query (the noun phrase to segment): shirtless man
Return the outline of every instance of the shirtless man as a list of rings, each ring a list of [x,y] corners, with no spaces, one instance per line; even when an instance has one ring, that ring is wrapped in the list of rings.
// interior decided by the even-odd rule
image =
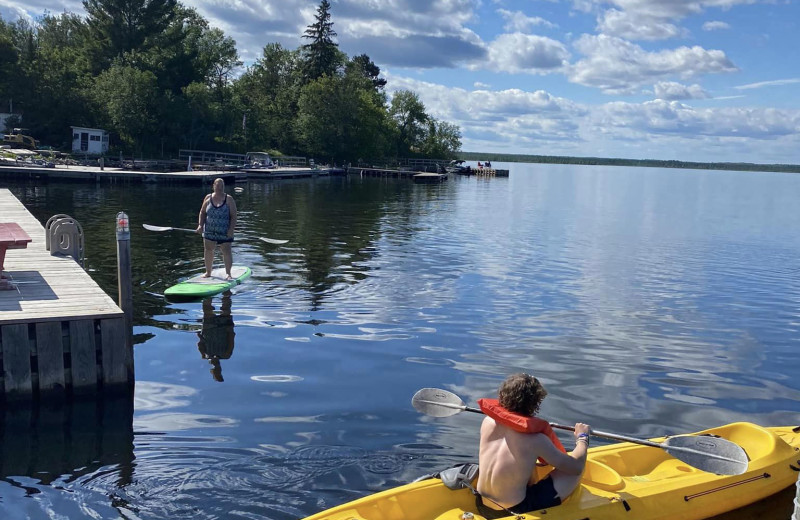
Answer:
[[[584,469],[589,441],[589,426],[583,423],[576,423],[574,433],[577,445],[570,454],[560,451],[545,433],[521,433],[487,416],[483,421],[480,432],[478,494],[476,504],[479,512],[489,520],[509,515],[509,510],[516,514],[521,514],[558,505],[577,487]],[[519,415],[530,417],[536,413],[547,392],[536,378],[527,374],[515,374],[507,378],[499,387],[499,402],[502,407]],[[536,460],[540,456],[555,468],[549,475],[540,481],[536,482]]]

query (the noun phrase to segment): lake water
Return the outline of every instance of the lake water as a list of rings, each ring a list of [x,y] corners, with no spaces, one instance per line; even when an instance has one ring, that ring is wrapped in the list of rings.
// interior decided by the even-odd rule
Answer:
[[[136,402],[79,403],[66,409],[6,410],[0,479],[0,518],[255,519],[296,519],[457,463],[476,460],[479,416],[467,413],[439,419],[419,415],[409,402],[419,387],[445,387],[473,406],[477,398],[494,395],[503,377],[519,370],[535,373],[550,391],[541,414],[555,423],[586,422],[599,429],[640,437],[692,431],[740,420],[769,425],[798,424],[800,401],[800,176],[791,174],[515,164],[497,164],[512,171],[510,178],[455,177],[440,185],[416,185],[409,180],[348,177],[249,182],[235,195],[240,212],[234,261],[253,267],[254,276],[230,294],[195,303],[168,303],[162,296],[165,287],[202,270],[202,244],[194,234],[145,232],[141,223],[193,228],[205,188],[140,185],[10,183],[2,180],[42,222],[60,212],[77,218],[85,230],[87,265],[94,279],[112,296],[116,295],[114,216],[121,209],[130,214],[134,282]],[[290,240],[285,246],[272,246],[257,239],[262,236]]]

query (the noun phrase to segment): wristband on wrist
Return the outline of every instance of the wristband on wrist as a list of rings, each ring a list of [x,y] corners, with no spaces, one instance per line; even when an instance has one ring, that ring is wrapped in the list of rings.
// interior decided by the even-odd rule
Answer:
[[[589,435],[585,433],[578,434],[577,441],[585,441],[588,446],[589,442]]]

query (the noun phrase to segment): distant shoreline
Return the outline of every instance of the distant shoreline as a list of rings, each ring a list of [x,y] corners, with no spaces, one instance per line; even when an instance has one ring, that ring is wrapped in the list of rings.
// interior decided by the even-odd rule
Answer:
[[[668,160],[646,160],[610,158],[559,156],[485,153],[473,152],[458,152],[458,158],[465,160],[477,160],[495,162],[518,162],[552,164],[604,165],[613,166],[627,166],[690,169],[773,172],[790,173],[800,173],[800,165],[792,164],[764,164],[733,162],[699,162]]]

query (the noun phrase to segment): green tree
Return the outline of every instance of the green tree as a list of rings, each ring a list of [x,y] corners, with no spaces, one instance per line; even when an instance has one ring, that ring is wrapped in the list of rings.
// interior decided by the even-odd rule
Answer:
[[[240,118],[246,114],[246,125],[243,130],[247,148],[264,150],[277,149],[287,153],[294,153],[298,151],[298,143],[293,122],[296,118],[298,101],[302,84],[300,56],[298,52],[286,49],[274,42],[264,47],[262,57],[235,82],[234,89],[235,104]]]
[[[380,68],[365,54],[361,54],[351,59],[348,65],[348,69],[353,69],[372,82],[373,86],[376,90],[382,90],[385,86],[388,80],[380,77]]]
[[[79,15],[67,13],[56,16],[46,15],[39,23],[37,34],[37,58],[31,65],[29,74],[34,80],[28,97],[31,102],[26,109],[25,118],[38,139],[46,143],[58,146],[67,145],[71,136],[70,125],[92,126],[96,123],[92,101],[88,93],[91,85],[91,65],[86,50],[88,36],[86,23]]]
[[[428,120],[424,105],[417,94],[407,89],[395,92],[391,102],[390,115],[394,122],[397,132],[396,152],[400,157],[421,153],[422,140]]]
[[[96,78],[94,89],[94,97],[110,122],[119,133],[121,138],[135,150],[141,153],[147,148],[151,153],[155,148],[153,134],[157,126],[157,117],[160,99],[155,75],[149,71],[145,71],[119,63],[115,64]]]
[[[421,147],[421,152],[425,157],[441,159],[455,159],[461,148],[461,134],[460,129],[457,125],[442,121],[429,116],[427,127],[422,138]]]
[[[357,158],[375,158],[385,156],[388,146],[389,124],[383,96],[376,93],[370,80],[358,74],[351,74],[344,77],[335,77],[324,76],[304,86],[299,100],[297,121],[298,135],[306,153],[339,163],[351,161]]]
[[[18,78],[21,72],[19,68],[19,54],[16,49],[10,36],[5,33],[4,22],[0,19],[0,111],[7,111],[11,105],[16,94],[15,83],[14,78]],[[0,132],[4,130],[0,127]]]
[[[308,26],[303,36],[311,42],[301,47],[304,59],[304,74],[306,81],[312,81],[324,75],[334,76],[342,64],[342,56],[338,49],[338,45],[332,40],[337,34],[333,29],[333,24],[330,11],[331,5],[328,0],[322,0],[317,10],[314,23]]]
[[[213,28],[203,33],[198,43],[199,51],[198,55],[200,64],[204,72],[204,77],[210,86],[218,92],[222,92],[224,88],[230,84],[232,73],[243,64],[239,59],[235,40],[225,36],[224,32],[217,28]]]
[[[303,87],[298,103],[298,116],[296,121],[297,133],[306,152],[328,160],[337,161],[343,156],[342,142],[349,112],[342,95],[341,79],[325,75],[307,84]]]
[[[83,0],[83,5],[87,13],[87,20],[94,44],[94,53],[100,64],[101,68],[105,68],[114,58],[125,56],[134,56],[151,48],[158,44],[158,37],[162,36],[177,15],[177,0]]]

